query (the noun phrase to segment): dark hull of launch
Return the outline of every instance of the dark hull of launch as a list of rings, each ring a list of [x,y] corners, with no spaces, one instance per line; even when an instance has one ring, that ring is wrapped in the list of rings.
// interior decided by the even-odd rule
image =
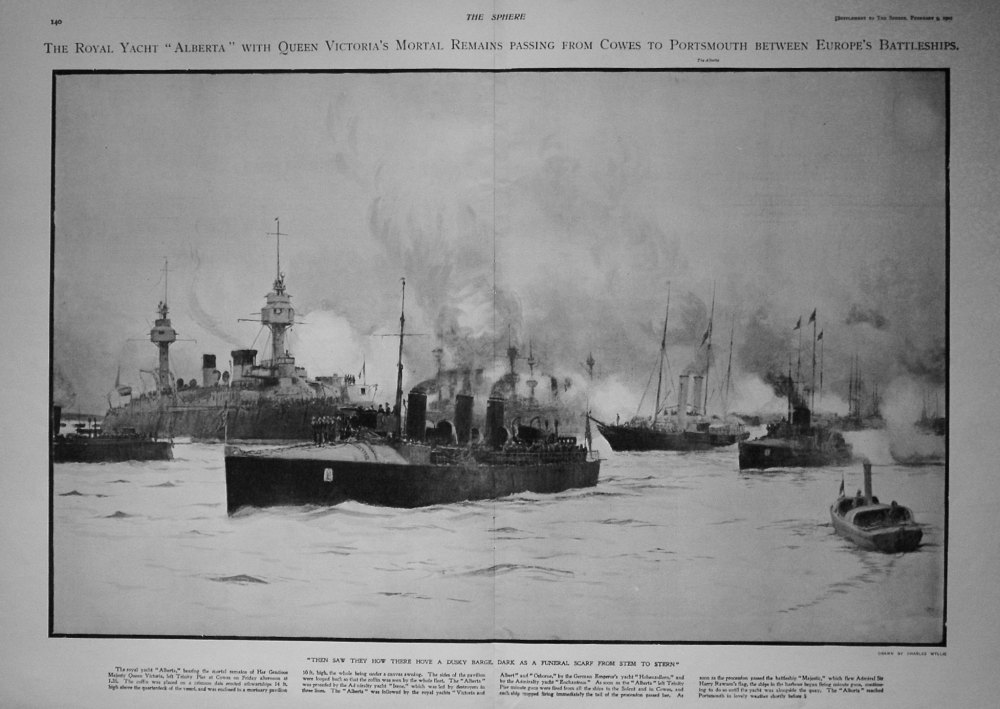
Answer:
[[[911,509],[894,501],[889,504],[882,504],[872,493],[872,467],[870,461],[863,459],[864,495],[860,489],[854,497],[844,495],[844,481],[841,482],[840,493],[830,509],[831,521],[836,533],[863,549],[888,553],[908,552],[918,548],[923,534],[921,526],[915,522]]]
[[[547,494],[596,485],[599,475],[600,460],[587,460],[510,464],[489,464],[466,462],[453,464],[407,463],[324,459],[320,457],[287,459],[238,452],[226,454],[227,511],[231,515],[244,507],[265,507],[291,505],[334,505],[350,500],[372,505],[411,508],[473,500],[494,499],[524,492]]]
[[[840,500],[831,507],[831,521],[836,533],[863,549],[891,554],[914,551],[918,548],[922,538],[923,532],[920,526],[908,519],[904,522],[895,523],[887,522],[876,525],[856,524],[843,513],[841,501]],[[887,515],[893,511],[886,505],[873,505],[872,509],[883,512]],[[905,512],[909,519],[909,510]]]
[[[696,431],[672,432],[661,431],[647,427],[597,424],[598,430],[607,441],[612,449],[619,452],[626,451],[687,451],[708,450],[732,445],[747,436],[736,434],[718,434]]]
[[[752,469],[837,466],[849,463],[853,457],[851,447],[846,444],[817,445],[814,439],[808,435],[800,438],[784,439],[758,439],[740,442],[739,447],[739,466],[741,470]]]
[[[172,445],[169,441],[135,440],[112,438],[81,438],[77,439],[60,439],[53,442],[52,449],[52,459],[54,463],[80,462],[85,463],[168,460],[172,459]]]

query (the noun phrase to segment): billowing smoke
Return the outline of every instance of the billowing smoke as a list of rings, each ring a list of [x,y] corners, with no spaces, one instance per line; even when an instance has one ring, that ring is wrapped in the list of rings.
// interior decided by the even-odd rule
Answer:
[[[866,323],[879,330],[884,329],[888,326],[888,321],[881,313],[871,308],[867,308],[854,304],[850,309],[845,320],[845,325],[852,325],[862,323]]]
[[[908,376],[901,376],[893,381],[887,389],[883,404],[883,409],[891,452],[896,459],[918,462],[943,462],[945,451],[945,438],[942,434],[947,430],[945,393],[942,387],[928,384],[927,381]]]
[[[900,363],[909,374],[928,383],[936,388],[941,386],[945,383],[947,371],[947,347],[943,338],[934,338],[928,343],[921,344],[905,341],[905,345],[900,354]]]
[[[367,378],[370,366],[372,373],[393,373],[395,358],[391,357],[392,347],[384,347],[368,338],[361,338],[346,318],[338,313],[327,311],[311,311],[301,315],[301,324],[295,326],[294,352],[297,364],[306,368],[311,377],[335,374],[350,374]]]
[[[246,347],[246,343],[222,326],[218,318],[205,311],[200,302],[197,291],[201,268],[201,257],[199,251],[196,247],[192,247],[189,252],[192,268],[190,286],[187,291],[187,315],[193,319],[195,323],[207,332],[236,349]]]
[[[103,405],[125,338],[137,338],[136,353],[121,361],[123,374],[152,366],[156,357],[143,326],[163,290],[146,287],[143,274],[158,274],[165,251],[189,292],[173,324],[184,338],[171,349],[172,367],[189,379],[202,353],[251,345],[253,333],[236,319],[255,315],[272,279],[268,230],[276,214],[288,232],[289,288],[304,324],[294,329],[293,352],[313,375],[366,368],[370,378],[394,380],[398,340],[374,336],[398,331],[398,278],[407,278],[405,381],[422,382],[442,368],[482,370],[493,381],[507,372],[507,339],[518,349],[520,382],[527,378],[526,353],[534,352],[539,396],[557,386],[613,413],[636,408],[657,365],[668,286],[672,296],[664,390],[672,395],[679,373],[712,367],[709,388],[716,392],[728,367],[727,336],[735,314],[735,341],[729,409],[747,412],[779,406],[790,359],[797,378],[813,380],[813,332],[805,319],[817,308],[817,369],[823,373],[822,406],[841,406],[855,366],[868,384],[886,384],[903,375],[934,385],[946,381],[946,84],[938,72],[616,73],[612,72],[418,73],[277,75],[200,75],[161,77],[154,92],[133,77],[69,78],[60,89],[54,357],[90,406]],[[92,255],[110,250],[131,262],[107,289],[107,262]],[[717,293],[711,363],[705,337],[713,292]],[[599,364],[592,382],[584,362],[590,352]],[[245,130],[231,131],[232,115],[245,116]],[[93,205],[121,203],[123,210],[94,209]],[[122,155],[108,156],[109,135]],[[156,172],[120,167],[158,165]]]
[[[742,343],[737,349],[739,363],[744,371],[758,376],[763,382],[771,387],[775,395],[782,398],[787,396],[788,380],[791,363],[789,329],[788,324],[783,324],[780,328],[773,323],[765,308],[761,305],[751,313],[744,329]]]
[[[76,402],[76,395],[71,383],[58,366],[54,366],[52,373],[52,404],[63,408],[68,409],[74,406]]]

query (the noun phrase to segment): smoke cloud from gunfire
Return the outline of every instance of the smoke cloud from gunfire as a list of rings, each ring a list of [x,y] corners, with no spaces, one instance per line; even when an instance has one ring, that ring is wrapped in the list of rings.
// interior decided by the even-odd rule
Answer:
[[[708,315],[715,297],[709,389],[716,392],[731,371],[730,408],[750,412],[776,407],[773,384],[793,366],[812,379],[813,329],[807,318],[817,309],[817,368],[822,368],[824,401],[845,400],[852,361],[858,360],[864,378],[885,383],[906,375],[939,386],[945,381],[944,87],[939,74],[929,73],[595,73],[429,74],[157,77],[154,91],[133,77],[65,78],[59,94],[56,262],[56,360],[88,360],[91,381],[75,382],[95,408],[113,378],[119,341],[142,327],[157,297],[137,285],[135,274],[157,274],[166,250],[188,307],[171,313],[178,332],[195,341],[172,351],[178,369],[198,368],[197,354],[249,346],[253,332],[236,321],[258,312],[273,275],[268,236],[275,214],[283,214],[282,267],[300,319],[290,341],[298,360],[313,374],[356,371],[364,362],[369,380],[394,382],[398,339],[376,335],[398,333],[400,278],[406,277],[405,381],[409,386],[435,374],[439,347],[443,366],[504,373],[508,340],[539,369],[607,416],[636,407],[657,367],[668,289],[671,295],[664,391],[672,395],[678,374],[706,368]],[[134,262],[114,294],[96,288],[100,265],[87,256],[104,234]],[[110,133],[136,164],[158,164],[156,180],[118,173],[104,151]],[[96,225],[89,204],[123,204],[111,223]],[[156,352],[140,343],[122,371],[148,367]],[[164,193],[185,206],[184,219],[160,204]],[[113,104],[133,106],[124,118],[105,108]],[[232,131],[232,116],[245,116],[243,130]],[[592,380],[585,362],[590,353],[597,362]],[[114,307],[82,308],[115,299]],[[63,369],[86,377],[82,365]]]

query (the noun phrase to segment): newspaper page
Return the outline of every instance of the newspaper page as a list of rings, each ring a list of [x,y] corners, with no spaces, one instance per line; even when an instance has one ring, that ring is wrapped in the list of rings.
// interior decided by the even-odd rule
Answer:
[[[111,2],[2,3],[3,90],[4,340],[2,654],[1,705],[24,707],[205,706],[547,706],[982,707],[998,702],[996,437],[990,429],[996,372],[996,10],[984,2],[648,2]]]

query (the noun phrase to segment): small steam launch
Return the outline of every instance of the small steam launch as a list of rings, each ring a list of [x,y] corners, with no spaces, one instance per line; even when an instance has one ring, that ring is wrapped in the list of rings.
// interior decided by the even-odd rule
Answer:
[[[169,349],[179,338],[169,319],[165,275],[164,297],[157,309],[158,316],[148,338],[158,349],[155,390],[135,395],[130,387],[116,387],[120,404],[109,407],[102,428],[111,433],[133,430],[145,435],[163,432],[172,436],[187,436],[201,440],[309,440],[312,436],[312,423],[315,418],[336,416],[346,407],[372,407],[377,388],[350,374],[310,378],[303,367],[298,366],[287,345],[287,333],[295,325],[295,312],[280,265],[280,225],[276,221],[276,231],[269,234],[277,238],[275,279],[257,321],[270,330],[270,358],[258,361],[256,349],[239,349],[231,351],[231,371],[219,372],[216,354],[202,354],[201,382],[179,378],[174,382],[170,367]]]
[[[408,393],[404,429],[402,417],[393,415],[379,427],[353,429],[343,417],[337,417],[317,432],[313,443],[252,452],[227,445],[225,456],[228,513],[232,515],[243,508],[312,504],[333,505],[349,500],[374,505],[409,508],[471,500],[493,499],[524,492],[550,493],[597,485],[601,461],[571,437],[562,437],[531,427],[506,424],[504,399],[492,397],[488,400],[483,432],[472,427],[473,395],[461,392],[455,396],[454,424],[444,421],[429,429],[427,425],[427,392],[417,386]],[[404,279],[399,335],[400,341],[395,411],[402,411],[402,356],[405,333],[405,283]]]
[[[854,497],[845,496],[843,479],[838,498],[831,507],[830,511],[832,524],[837,534],[851,541],[863,549],[888,553],[896,553],[912,551],[918,547],[923,535],[923,529],[915,521],[911,510],[893,501],[889,504],[882,504],[872,493],[872,465],[867,459],[863,461],[864,477],[864,494],[860,489]]]

